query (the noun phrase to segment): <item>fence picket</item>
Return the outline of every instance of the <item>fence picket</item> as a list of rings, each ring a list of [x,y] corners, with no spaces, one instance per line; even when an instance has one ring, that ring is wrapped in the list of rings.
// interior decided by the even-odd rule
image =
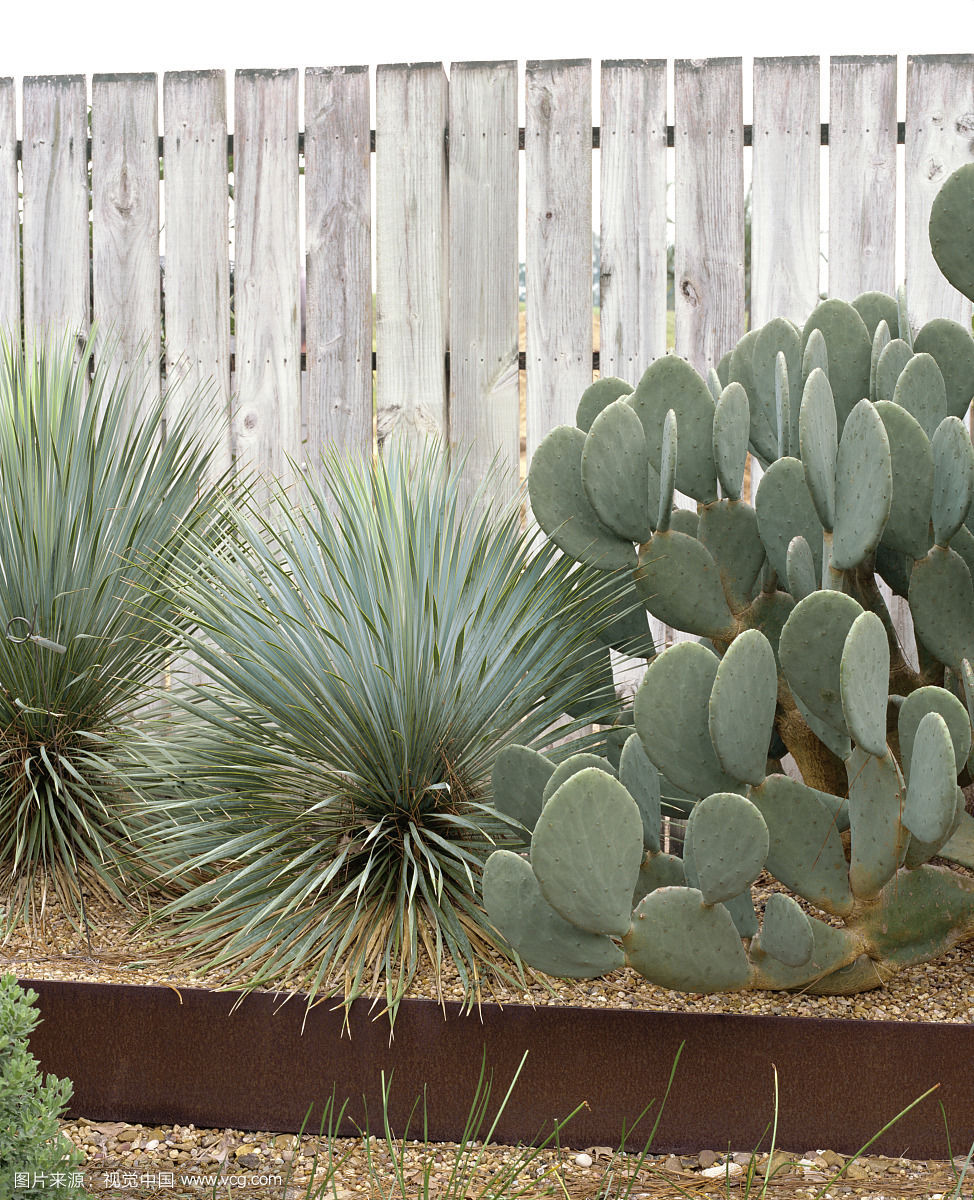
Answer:
[[[820,122],[819,58],[755,58],[753,86],[753,158],[751,258],[751,328],[758,328],[779,315],[803,324],[819,299]]]
[[[307,459],[314,462],[326,446],[360,454],[371,455],[373,440],[372,308],[369,73],[367,66],[307,70],[305,80],[306,303],[307,423]]]
[[[588,60],[527,62],[526,71],[525,175],[526,183],[526,429],[528,462],[546,433],[557,424],[573,424],[578,398],[592,380],[592,232],[591,65]]]
[[[232,460],[229,426],[230,398],[230,345],[226,93],[223,71],[167,73],[164,77],[163,99],[164,117],[165,301],[165,356],[167,383],[181,385],[174,404],[191,404],[197,389],[207,389],[227,422],[213,469],[219,473],[228,468]]]
[[[620,377],[635,385],[652,360],[666,352],[667,316],[666,157],[666,60],[603,61],[601,71],[600,159],[600,375]]]
[[[441,63],[379,66],[376,76],[376,266],[377,438],[380,449],[389,438],[403,438],[410,444],[422,444],[428,436],[448,436],[446,361],[448,326],[448,196],[446,134],[448,113],[447,80]]]
[[[744,295],[743,83],[741,58],[676,61],[675,70],[675,295],[676,350],[703,374],[734,346],[745,331]]]
[[[264,71],[237,71],[235,78],[234,173],[235,250],[234,276],[235,378],[238,403],[233,419],[233,444],[237,459],[283,481],[289,476],[288,458],[301,462],[300,295],[300,251],[298,205],[298,72],[294,69]]]
[[[906,119],[905,220],[906,277],[909,311],[915,329],[934,317],[945,317],[970,326],[972,303],[945,281],[931,254],[927,227],[933,200],[946,178],[956,169],[974,159],[974,55],[956,55],[909,56],[907,68]]]
[[[136,369],[132,393],[133,403],[144,393],[149,400],[159,395],[160,313],[158,101],[155,74],[119,76],[94,75],[92,86],[92,201],[93,313],[100,347],[111,339],[115,364],[124,371]]]
[[[895,288],[896,139],[896,56],[843,56],[831,58],[829,132],[829,186],[828,291],[831,297],[851,300],[868,289],[891,293]]]
[[[18,206],[18,190],[16,115],[16,95],[13,78],[0,78],[0,331],[9,336],[19,336],[20,318],[20,221]]]
[[[455,64],[451,67],[449,169],[450,225],[450,444],[467,454],[465,474],[472,488],[491,472],[496,454],[498,497],[511,497],[517,492],[520,438],[518,375],[518,241],[517,237],[518,177],[517,64],[513,62]]]
[[[28,77],[24,81],[24,129],[22,158],[24,202],[23,231],[24,322],[28,344],[70,336],[87,337],[90,299],[86,107],[87,97],[85,76]]]

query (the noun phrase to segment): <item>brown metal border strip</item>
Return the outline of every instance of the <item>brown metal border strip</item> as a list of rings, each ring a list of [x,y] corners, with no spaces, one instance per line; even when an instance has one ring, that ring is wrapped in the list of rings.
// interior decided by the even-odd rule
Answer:
[[[30,1042],[43,1070],[74,1081],[71,1115],[106,1121],[296,1132],[314,1105],[306,1130],[317,1132],[322,1104],[332,1095],[351,1102],[341,1134],[352,1135],[364,1122],[363,1096],[373,1131],[381,1121],[380,1072],[392,1077],[391,1126],[400,1136],[415,1101],[425,1090],[431,1141],[456,1141],[461,1137],[484,1057],[494,1079],[491,1117],[527,1049],[527,1062],[495,1132],[496,1142],[529,1143],[583,1101],[586,1105],[561,1136],[568,1146],[614,1145],[650,1100],[662,1098],[678,1048],[686,1043],[653,1148],[657,1152],[691,1153],[704,1148],[745,1150],[756,1146],[773,1114],[773,1063],[777,1067],[780,1091],[777,1144],[787,1150],[855,1152],[890,1119],[934,1083],[940,1088],[904,1118],[869,1151],[924,1159],[948,1157],[948,1146],[939,1101],[944,1106],[954,1153],[964,1152],[974,1139],[974,1025],[816,1019],[488,1004],[466,1016],[452,1003],[443,1012],[433,1001],[403,1001],[391,1042],[387,1017],[374,1018],[367,1001],[355,1001],[344,1034],[342,1013],[323,1002],[307,1013],[301,999],[260,992],[241,998],[230,992],[25,979],[38,994],[42,1021]],[[628,1149],[641,1149],[658,1108],[628,1137]]]

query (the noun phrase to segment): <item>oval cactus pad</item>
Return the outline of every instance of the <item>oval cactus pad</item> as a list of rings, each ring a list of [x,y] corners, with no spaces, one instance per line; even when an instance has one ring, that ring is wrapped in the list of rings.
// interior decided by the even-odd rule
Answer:
[[[927,844],[946,841],[952,831],[956,806],[957,774],[953,743],[947,725],[942,716],[935,712],[928,712],[921,720],[916,733],[912,750],[911,767],[903,813],[903,823],[920,842]]]
[[[728,774],[746,783],[760,784],[766,775],[768,752],[774,725],[778,680],[774,652],[767,638],[757,629],[743,631],[733,642],[719,664],[709,703],[709,728],[712,742],[719,761]]]
[[[760,948],[788,966],[800,967],[812,958],[814,947],[814,939],[811,921],[794,899],[782,893],[773,893],[767,900],[761,931],[759,936]]]
[[[487,859],[483,879],[484,906],[491,921],[505,939],[529,965],[556,977],[594,978],[620,968],[626,961],[620,947],[607,936],[588,933],[575,927],[553,910],[542,895],[536,878],[527,860],[507,850],[497,850]]]
[[[652,892],[641,901],[634,912],[632,929],[623,939],[628,965],[657,985],[682,991],[706,993],[711,991],[736,990],[746,987],[750,978],[750,967],[737,929],[728,911],[722,905],[706,906],[698,889],[665,886]]]
[[[809,595],[795,607],[784,626],[779,643],[779,658],[790,687],[811,712],[838,730],[846,730],[841,699],[840,664],[846,638],[853,623],[864,610],[852,597],[832,590],[822,590]]]
[[[649,499],[649,457],[641,422],[625,400],[617,400],[605,408],[595,419],[585,439],[581,461],[581,475],[586,494],[599,519],[620,538],[635,542],[646,541],[652,532]]]
[[[829,299],[819,304],[812,312],[802,331],[803,353],[814,330],[820,331],[824,339],[828,355],[828,374],[834,395],[837,415],[840,429],[853,407],[868,394],[872,343],[871,335],[859,314],[850,304],[838,299]]]
[[[696,500],[705,502],[716,498],[716,471],[713,454],[713,423],[715,404],[705,381],[685,360],[670,354],[657,359],[647,370],[627,400],[643,423],[651,462],[658,462],[661,454],[663,419],[670,408],[675,412],[679,429],[680,451],[676,482],[677,489]]]
[[[845,722],[851,736],[861,748],[871,754],[882,756],[887,753],[886,720],[889,682],[890,650],[885,626],[877,613],[863,612],[854,621],[847,636],[840,661],[840,691]]]
[[[497,755],[492,772],[493,802],[500,811],[520,822],[529,830],[533,829],[542,807],[544,787],[555,769],[555,764],[544,755],[524,746],[511,745],[502,749]]]
[[[694,808],[687,826],[686,837],[692,848],[692,856],[698,886],[706,904],[714,904],[738,896],[757,878],[765,863],[769,848],[769,832],[760,811],[748,800],[736,793],[714,793],[705,798]]]
[[[974,590],[969,569],[963,559],[952,550],[934,546],[925,557],[914,564],[909,587],[909,601],[917,636],[934,656],[960,675],[962,659],[974,659]]]
[[[632,543],[617,536],[600,521],[588,498],[583,485],[581,463],[586,434],[572,426],[559,426],[548,434],[535,451],[528,475],[528,491],[532,510],[539,525],[564,552],[573,558],[605,570],[636,566],[636,552]]]
[[[890,513],[892,500],[892,473],[889,441],[882,421],[874,406],[864,398],[850,412],[840,438],[836,463],[836,521],[834,529],[831,565],[839,571],[857,567],[878,545]]]
[[[600,769],[587,768],[567,779],[548,800],[535,826],[531,844],[531,865],[546,901],[571,924],[590,933],[623,935],[629,928],[633,893],[643,854],[642,823],[638,807],[623,785]]]
[[[684,642],[668,648],[650,664],[634,700],[635,726],[647,755],[665,777],[690,794],[699,797],[713,792],[734,790],[740,784],[721,768],[710,737],[708,718],[709,701],[719,662],[714,653],[698,643]]]

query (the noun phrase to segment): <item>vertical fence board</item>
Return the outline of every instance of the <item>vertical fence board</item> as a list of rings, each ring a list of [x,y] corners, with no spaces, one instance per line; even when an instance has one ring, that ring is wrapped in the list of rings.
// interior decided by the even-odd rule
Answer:
[[[666,352],[667,287],[666,184],[666,60],[603,61],[601,75],[600,157],[600,375],[620,377],[635,385],[652,360]]]
[[[756,329],[779,315],[803,324],[819,298],[820,158],[820,78],[818,57],[754,59],[753,91],[750,313],[750,327]],[[762,472],[756,459],[750,458],[750,493],[753,501]]]
[[[376,76],[376,348],[377,436],[380,449],[389,437],[421,445],[427,436],[448,437],[446,358],[448,327],[448,196],[446,136],[449,91],[442,63],[379,66]]]
[[[196,389],[204,388],[229,422],[230,402],[230,348],[226,91],[223,71],[166,73],[164,80],[165,332],[165,359],[168,384],[181,384],[176,403],[191,404]],[[232,463],[228,423],[213,468],[220,473]]]
[[[676,350],[703,374],[734,346],[744,331],[744,197],[743,174],[743,94],[741,58],[703,60],[678,60],[675,69],[675,294]]]
[[[113,344],[115,365],[127,372],[137,366],[132,395],[135,403],[144,392],[147,400],[158,395],[160,342],[159,179],[157,76],[147,74],[124,76],[94,75],[92,86],[92,139],[93,313],[100,347],[109,338]]]
[[[834,57],[830,60],[828,293],[833,297],[850,300],[866,290],[895,291],[896,123],[896,56]]]
[[[753,89],[753,159],[751,261],[751,328],[758,328],[778,315],[802,325],[817,302],[819,293],[820,123],[820,82],[818,57],[755,59]]]
[[[16,120],[16,95],[13,78],[1,78],[0,83],[0,329],[5,335],[19,336],[20,318],[20,220],[19,216]]]
[[[554,426],[573,422],[579,396],[592,382],[592,204],[591,64],[588,60],[554,62],[528,61],[526,72],[525,172],[526,188],[526,425],[528,462],[545,434]]]
[[[916,328],[936,317],[945,317],[970,326],[971,302],[944,280],[930,252],[928,229],[930,210],[938,190],[954,170],[974,159],[974,54],[909,57],[907,71],[905,197],[905,240],[907,293],[911,322]]]
[[[516,62],[455,64],[451,66],[449,172],[450,222],[450,444],[466,454],[465,476],[470,490],[490,473],[496,454],[498,496],[512,497],[517,492],[520,437],[518,379],[518,184],[517,71]]]
[[[234,290],[236,389],[239,402],[233,419],[233,444],[237,459],[275,477],[287,478],[289,457],[301,461],[300,298],[300,251],[298,205],[298,72],[294,69],[263,71],[237,71],[235,78],[234,172],[235,245]]]
[[[29,343],[53,337],[86,336],[89,328],[90,293],[87,160],[86,83],[84,76],[27,77],[24,81],[24,130],[22,158],[24,197],[23,235],[25,332]]]
[[[367,67],[339,67],[305,72],[306,331],[308,462],[316,461],[326,446],[340,447],[355,454],[371,455],[373,439],[372,305],[369,76]]]

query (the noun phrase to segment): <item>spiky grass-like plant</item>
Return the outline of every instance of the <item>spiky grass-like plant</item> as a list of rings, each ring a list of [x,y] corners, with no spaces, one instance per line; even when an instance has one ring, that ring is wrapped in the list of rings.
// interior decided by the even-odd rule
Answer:
[[[454,962],[468,997],[478,996],[485,966],[504,950],[476,898],[484,860],[497,845],[518,844],[523,830],[496,811],[488,791],[495,754],[509,742],[550,745],[554,721],[593,687],[588,645],[608,599],[605,586],[520,529],[518,505],[478,518],[487,501],[466,505],[460,475],[434,448],[414,460],[395,455],[377,465],[330,458],[320,481],[308,483],[300,512],[278,491],[264,509],[236,508],[236,535],[198,576],[184,572],[178,580],[185,621],[202,632],[186,637],[186,649],[200,659],[212,683],[194,687],[180,700],[183,715],[165,749],[171,763],[151,841],[167,859],[184,864],[192,884],[158,916],[177,921],[191,951],[247,987],[286,980],[314,995],[382,993],[392,1014],[424,953],[437,975],[444,957]],[[599,715],[589,710],[573,729]]]
[[[26,355],[21,347],[0,339],[0,888],[6,893],[8,926],[41,908],[50,883],[73,914],[84,914],[81,879],[123,901],[144,875],[129,851],[137,824],[125,754],[145,716],[148,691],[172,657],[173,631],[160,624],[163,616],[177,622],[171,586],[158,587],[147,604],[134,585],[146,583],[148,566],[163,581],[178,566],[190,570],[188,537],[197,548],[207,545],[218,521],[200,488],[212,454],[186,418],[170,414],[163,439],[164,401],[137,395],[132,376],[94,359],[94,340],[80,347],[70,338]]]

